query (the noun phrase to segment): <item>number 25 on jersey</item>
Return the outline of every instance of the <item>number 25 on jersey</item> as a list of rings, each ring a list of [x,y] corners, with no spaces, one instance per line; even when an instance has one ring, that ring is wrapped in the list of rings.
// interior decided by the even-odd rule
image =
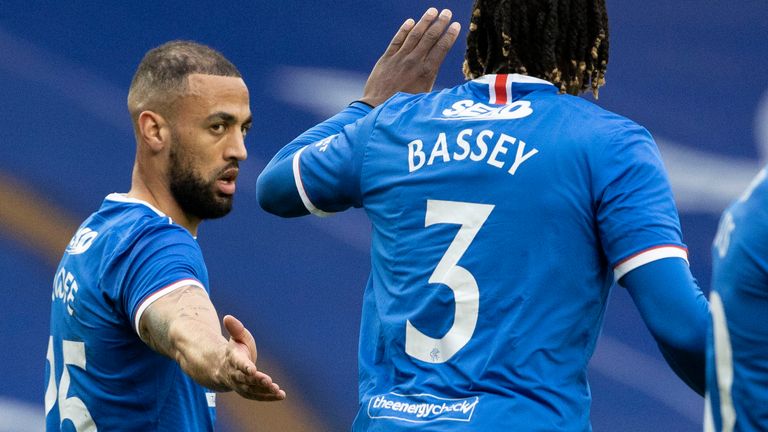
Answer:
[[[58,403],[59,416],[61,426],[67,420],[71,421],[77,432],[86,432],[96,431],[97,429],[89,411],[82,400],[75,396],[68,396],[71,379],[68,367],[75,367],[86,370],[85,346],[83,342],[63,340],[62,345],[63,361],[61,377],[57,387],[56,378],[56,363],[54,355],[53,337],[49,337],[49,343],[46,357],[50,372],[45,395],[45,411],[46,417]]]

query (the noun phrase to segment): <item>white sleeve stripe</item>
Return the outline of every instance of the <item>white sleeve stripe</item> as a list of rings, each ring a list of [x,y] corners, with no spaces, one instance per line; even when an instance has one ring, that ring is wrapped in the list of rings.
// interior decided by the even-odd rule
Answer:
[[[331,215],[332,213],[325,212],[319,209],[310,201],[303,184],[300,173],[300,155],[308,147],[304,147],[294,155],[292,164],[295,183],[298,192],[304,205],[309,212],[320,217],[326,217]]]
[[[687,250],[679,246],[659,246],[641,252],[625,260],[617,265],[614,269],[614,278],[616,282],[631,271],[641,266],[660,259],[676,257],[681,258],[688,262]]]
[[[139,328],[140,319],[147,308],[153,303],[162,297],[182,287],[189,286],[194,286],[199,287],[205,291],[205,289],[200,281],[193,279],[183,279],[158,290],[146,298],[140,305],[135,314],[134,325],[136,333],[140,335]]]

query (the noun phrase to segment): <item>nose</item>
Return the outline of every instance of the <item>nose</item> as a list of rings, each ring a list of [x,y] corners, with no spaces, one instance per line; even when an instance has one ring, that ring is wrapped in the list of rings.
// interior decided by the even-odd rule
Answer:
[[[227,147],[225,157],[227,159],[235,159],[239,161],[244,161],[247,157],[247,150],[244,141],[245,137],[243,133],[239,131],[235,132]]]

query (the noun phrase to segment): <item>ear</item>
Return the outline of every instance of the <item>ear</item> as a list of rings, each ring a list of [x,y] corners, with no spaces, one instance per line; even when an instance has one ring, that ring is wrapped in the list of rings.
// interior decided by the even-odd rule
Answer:
[[[142,111],[139,115],[137,121],[139,135],[143,143],[147,145],[152,152],[158,153],[168,146],[170,139],[170,130],[166,121],[160,114],[152,111]]]

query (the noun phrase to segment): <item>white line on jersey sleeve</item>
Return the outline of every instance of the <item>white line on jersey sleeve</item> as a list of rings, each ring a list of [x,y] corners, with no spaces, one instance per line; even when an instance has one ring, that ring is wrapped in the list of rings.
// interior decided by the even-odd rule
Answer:
[[[332,213],[325,212],[319,209],[310,201],[303,184],[300,173],[300,155],[308,147],[304,147],[294,155],[292,164],[295,182],[297,190],[306,209],[313,214],[320,217],[326,217],[332,215]]]
[[[136,333],[140,336],[139,324],[142,316],[146,309],[153,303],[162,297],[182,287],[189,286],[194,286],[199,287],[205,291],[205,289],[200,281],[193,279],[183,279],[158,290],[145,299],[140,305],[135,315],[134,326]]]
[[[688,262],[687,250],[682,247],[678,246],[664,245],[666,246],[657,246],[638,253],[626,259],[614,267],[614,278],[616,282],[631,271],[641,266],[660,259],[676,257],[681,258]]]

